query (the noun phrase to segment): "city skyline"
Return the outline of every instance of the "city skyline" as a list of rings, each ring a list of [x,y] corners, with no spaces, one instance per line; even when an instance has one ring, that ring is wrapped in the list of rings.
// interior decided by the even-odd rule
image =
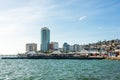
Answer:
[[[62,47],[63,43],[66,42],[72,45],[73,44],[84,44],[96,42],[100,40],[108,40],[120,38],[119,31],[120,33],[120,23],[119,25],[120,17],[120,10],[119,12],[120,5],[120,1],[118,0],[103,0],[105,1],[99,0],[38,0],[29,0],[31,1],[23,0],[14,0],[16,1],[10,0],[3,0],[5,1],[0,1],[0,38],[1,36],[0,43],[0,54],[16,54],[19,52],[25,52],[25,44],[28,43],[37,43],[38,45],[38,49],[40,49],[39,45],[41,41],[40,36],[40,31],[42,27],[47,27],[50,29],[51,33],[51,41],[53,41],[58,42],[60,47]]]

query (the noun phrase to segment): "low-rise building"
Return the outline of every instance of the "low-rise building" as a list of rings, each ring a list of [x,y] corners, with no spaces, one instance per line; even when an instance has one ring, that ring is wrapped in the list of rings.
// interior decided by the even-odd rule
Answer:
[[[80,45],[78,44],[74,44],[74,52],[79,52],[80,50]]]
[[[74,52],[74,46],[72,45],[70,45],[69,51],[72,52]]]
[[[35,43],[27,43],[26,46],[26,52],[35,51],[37,51],[37,44]]]
[[[63,51],[65,52],[69,52],[70,45],[68,43],[64,43],[63,46]]]
[[[59,46],[58,42],[51,42],[50,45],[50,49],[53,50],[58,50]]]

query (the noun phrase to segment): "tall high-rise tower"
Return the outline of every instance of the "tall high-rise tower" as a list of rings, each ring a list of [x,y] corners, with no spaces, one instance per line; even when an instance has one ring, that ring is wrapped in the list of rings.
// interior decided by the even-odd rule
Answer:
[[[44,52],[48,51],[49,50],[50,40],[50,30],[46,27],[45,27],[41,29],[41,51]]]

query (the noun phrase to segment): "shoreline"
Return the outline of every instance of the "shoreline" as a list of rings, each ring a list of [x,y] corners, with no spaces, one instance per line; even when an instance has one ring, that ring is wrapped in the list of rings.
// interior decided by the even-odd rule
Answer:
[[[104,59],[109,60],[113,60],[120,61],[120,57],[96,57],[98,56],[94,57],[96,56],[92,57],[94,56],[90,57],[51,57],[45,56],[47,57],[43,56],[45,57],[34,56],[30,57],[4,57],[0,59],[54,59],[55,61],[55,59],[59,60],[63,59],[67,59],[78,60],[76,59],[81,60],[103,60]]]
[[[57,56],[49,55],[50,56],[46,55],[41,55],[37,56],[26,56],[22,57],[24,56],[12,57],[3,57],[0,59],[74,59],[87,60],[94,60],[92,59],[100,60],[105,59],[105,57],[99,56],[68,56],[64,55],[66,56],[60,56],[62,55]]]
[[[120,61],[120,56],[116,57],[104,56],[93,56],[87,55],[73,54],[37,54],[33,55],[23,55],[9,56],[10,55],[6,56],[0,57],[0,59],[73,59],[86,60],[94,60],[92,59],[100,60],[104,59],[109,60],[116,60]]]
[[[106,57],[107,60],[116,60],[120,61],[120,57]]]

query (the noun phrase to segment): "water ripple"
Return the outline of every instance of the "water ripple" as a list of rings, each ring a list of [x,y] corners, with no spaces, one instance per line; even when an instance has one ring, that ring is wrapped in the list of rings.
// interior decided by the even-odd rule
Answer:
[[[0,80],[120,80],[120,62],[118,61],[100,60],[50,60],[52,59],[46,60],[27,60],[28,59],[21,60],[23,59],[19,60],[15,59],[17,60],[0,60]]]

